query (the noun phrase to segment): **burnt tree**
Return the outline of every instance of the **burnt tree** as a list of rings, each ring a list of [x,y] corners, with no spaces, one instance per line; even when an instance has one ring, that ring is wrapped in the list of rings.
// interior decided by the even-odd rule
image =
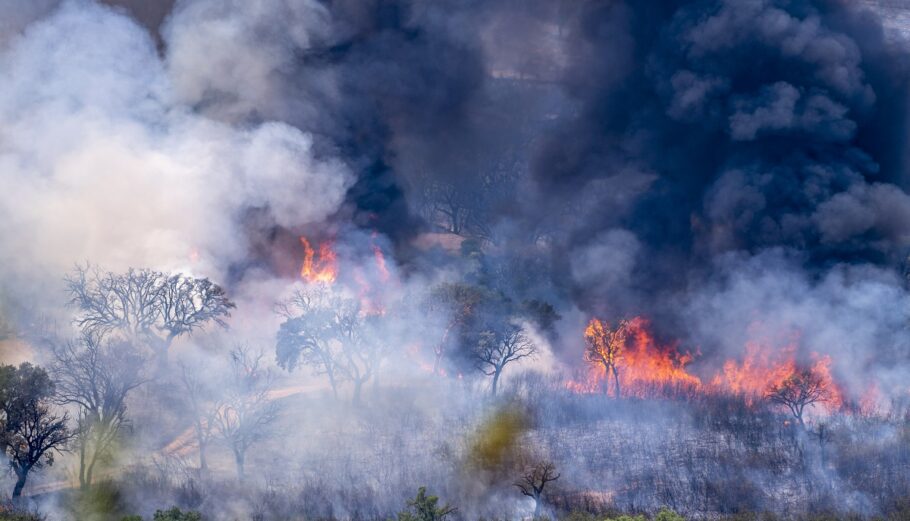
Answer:
[[[609,381],[611,374],[614,381],[615,395],[618,399],[621,390],[619,376],[619,365],[628,336],[629,321],[625,320],[619,321],[615,328],[611,328],[608,324],[597,319],[593,319],[585,330],[585,345],[584,358],[586,362],[600,366],[604,369],[605,379],[604,393],[609,391]]]
[[[540,517],[541,504],[544,490],[547,484],[560,478],[560,474],[556,472],[555,465],[551,462],[539,462],[526,468],[518,481],[513,483],[523,495],[530,497],[535,500],[535,507],[533,516],[535,520]]]
[[[519,325],[510,323],[494,330],[488,330],[481,333],[474,354],[476,365],[483,374],[492,377],[491,390],[492,396],[497,394],[499,381],[506,366],[511,363],[526,358],[536,356],[537,348]]]
[[[806,408],[816,403],[827,402],[833,397],[826,379],[816,371],[806,368],[797,370],[782,382],[778,384],[772,384],[768,389],[765,396],[770,402],[784,406],[790,411],[801,427],[805,428],[804,415]]]

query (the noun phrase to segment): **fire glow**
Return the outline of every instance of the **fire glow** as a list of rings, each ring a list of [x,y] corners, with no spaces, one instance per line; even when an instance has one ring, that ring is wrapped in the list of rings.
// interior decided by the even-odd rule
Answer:
[[[613,326],[596,318],[590,321],[585,331],[587,371],[583,378],[571,380],[565,384],[570,391],[578,393],[604,393],[611,396],[645,397],[673,391],[691,396],[698,394],[723,394],[740,396],[750,405],[763,398],[769,389],[780,386],[801,369],[796,357],[797,341],[791,341],[780,347],[765,343],[749,342],[741,359],[727,359],[713,377],[704,379],[690,372],[688,367],[697,355],[687,352],[681,352],[676,344],[660,345],[649,330],[648,321],[640,316]],[[808,367],[802,367],[818,375],[827,391],[828,399],[822,404],[829,410],[836,410],[844,404],[843,395],[831,373],[831,358],[813,353]]]
[[[300,277],[310,283],[332,283],[336,280],[338,272],[336,254],[332,248],[332,243],[328,241],[319,244],[318,255],[310,243],[305,237],[301,236],[300,241],[304,249],[304,257],[302,266],[300,272]]]

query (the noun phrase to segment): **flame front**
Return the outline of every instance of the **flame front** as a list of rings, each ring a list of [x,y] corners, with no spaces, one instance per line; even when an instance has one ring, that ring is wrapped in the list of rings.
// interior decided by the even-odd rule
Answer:
[[[586,359],[589,363],[588,373],[582,381],[570,381],[567,387],[577,392],[594,392],[602,388],[608,393],[615,395],[620,388],[623,394],[638,396],[648,394],[657,387],[695,388],[701,386],[701,380],[687,371],[686,367],[693,359],[692,354],[679,352],[674,345],[666,346],[659,345],[648,330],[648,321],[641,317],[621,322],[613,329],[606,323],[596,318],[590,321],[585,331],[585,338],[587,346]],[[611,376],[619,382],[612,387],[607,385]]]
[[[655,340],[648,327],[648,321],[640,316],[629,320],[621,321],[613,326],[597,318],[591,320],[585,330],[587,374],[566,384],[572,392],[591,393],[602,390],[608,394],[640,397],[681,393],[690,396],[697,394],[724,394],[742,396],[748,404],[752,404],[766,396],[769,389],[781,386],[801,369],[808,369],[818,377],[826,391],[826,399],[823,404],[829,410],[839,409],[844,402],[843,393],[831,374],[831,357],[811,353],[811,364],[798,364],[796,355],[798,339],[791,339],[780,348],[771,343],[747,342],[742,360],[726,360],[721,369],[705,383],[686,368],[694,359],[694,354],[680,351],[676,344],[662,345]]]
[[[322,242],[319,246],[318,256],[308,240],[301,235],[300,241],[304,249],[304,258],[300,273],[301,278],[312,283],[333,283],[337,276],[337,256],[333,249],[330,241]]]

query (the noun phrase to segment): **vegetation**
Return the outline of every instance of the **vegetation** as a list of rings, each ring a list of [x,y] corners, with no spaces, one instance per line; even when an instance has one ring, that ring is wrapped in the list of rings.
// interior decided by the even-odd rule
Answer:
[[[426,487],[420,487],[415,498],[407,501],[407,509],[398,513],[397,521],[443,521],[449,516],[455,513],[457,509],[449,505],[438,506],[439,498],[436,496],[427,494]]]

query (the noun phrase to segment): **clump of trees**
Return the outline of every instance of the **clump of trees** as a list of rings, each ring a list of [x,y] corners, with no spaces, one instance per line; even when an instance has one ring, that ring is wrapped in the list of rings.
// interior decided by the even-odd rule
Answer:
[[[212,324],[224,327],[232,309],[237,307],[227,296],[223,288],[206,278],[196,278],[181,274],[170,274],[148,269],[130,269],[125,273],[105,272],[87,267],[78,267],[66,279],[71,304],[77,309],[76,325],[85,334],[102,337],[115,334],[135,346],[150,349],[158,362],[159,370],[166,366],[169,350],[175,339]]]
[[[278,305],[278,311],[285,319],[281,325],[277,336],[276,357],[279,366],[290,371],[302,365],[310,367],[315,375],[326,375],[334,396],[338,400],[340,387],[345,381],[353,384],[352,403],[360,404],[363,386],[375,377],[387,351],[382,332],[385,319],[385,313],[364,307],[360,300],[345,294],[326,285],[316,285],[296,292],[290,299]]]
[[[438,371],[442,358],[447,355],[454,364],[465,363],[491,379],[490,392],[495,396],[498,392],[502,375],[507,367],[523,359],[536,357],[538,348],[527,331],[529,325],[536,326],[540,331],[550,327],[555,313],[551,308],[537,301],[514,301],[502,293],[481,285],[461,283],[442,283],[430,291],[426,304],[428,308],[446,317],[441,336],[434,342],[434,372]]]

